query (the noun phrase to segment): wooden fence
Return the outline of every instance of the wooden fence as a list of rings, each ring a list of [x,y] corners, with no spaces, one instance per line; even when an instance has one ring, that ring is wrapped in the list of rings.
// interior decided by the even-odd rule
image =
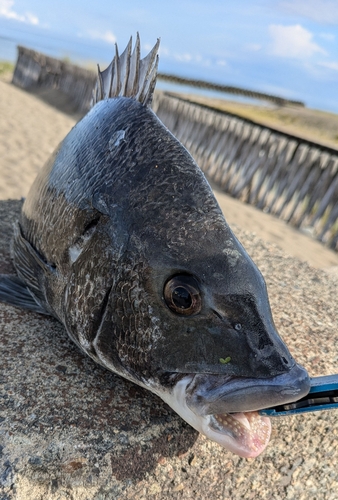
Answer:
[[[231,114],[217,111],[174,96],[161,93],[156,95],[153,108],[158,116],[191,153],[208,178],[212,180],[220,189],[234,197],[251,204],[288,222],[298,228],[308,229],[312,235],[332,248],[338,251],[338,151],[291,135],[285,134]]]
[[[60,90],[71,97],[74,103],[74,109],[80,113],[86,113],[89,109],[93,90],[96,80],[96,74],[93,72],[64,61],[59,60],[21,46],[18,46],[18,56],[12,82],[19,87],[28,89],[41,88],[55,88]]]
[[[190,79],[162,73],[158,73],[158,77],[160,80],[167,81],[174,84],[182,85],[220,92],[224,93],[237,95],[257,100],[261,100],[274,103],[278,106],[286,106],[288,105],[305,107],[305,103],[301,101],[288,99],[278,96],[233,86],[222,85],[202,80]]]
[[[193,103],[168,93],[156,92],[152,108],[163,122],[191,153],[208,178],[224,191],[234,197],[251,204],[284,220],[296,227],[310,231],[313,236],[338,252],[338,150],[323,146],[258,124],[230,113],[217,111],[202,105]],[[88,110],[95,79],[93,73],[24,48],[19,46],[19,55],[12,82],[22,87],[47,86],[58,88],[71,96],[77,104],[79,112]]]

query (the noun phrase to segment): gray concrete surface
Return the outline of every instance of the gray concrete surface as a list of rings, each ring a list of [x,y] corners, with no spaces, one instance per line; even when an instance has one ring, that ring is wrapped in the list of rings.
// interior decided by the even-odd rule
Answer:
[[[2,403],[0,414],[0,500],[36,500],[187,499],[315,499],[335,500],[338,496],[338,411],[317,413],[303,416],[274,419],[272,439],[266,452],[255,460],[246,460],[235,456],[197,434],[160,400],[146,391],[106,371],[87,358],[71,343],[62,327],[54,320],[0,304],[0,375]],[[253,234],[234,227],[236,233],[261,269],[266,279],[276,325],[296,359],[307,367],[311,375],[321,375],[338,372],[338,277],[310,267],[294,258],[287,257],[274,245],[263,242]],[[20,211],[20,201],[0,201],[0,273],[11,273],[9,242],[12,222]]]

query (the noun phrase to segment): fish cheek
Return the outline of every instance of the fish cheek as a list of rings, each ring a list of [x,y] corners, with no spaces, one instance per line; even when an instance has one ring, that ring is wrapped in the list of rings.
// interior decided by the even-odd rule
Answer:
[[[152,362],[166,372],[189,373],[210,373],[235,374],[239,375],[243,365],[241,353],[248,350],[245,338],[240,339],[238,332],[230,326],[224,327],[219,320],[215,322],[211,314],[207,315],[197,315],[191,318],[173,316],[161,321],[162,336],[155,344],[152,354]],[[230,356],[232,362],[225,365],[221,360]]]
[[[250,299],[237,297],[227,298],[227,303],[218,308],[218,312],[210,310],[189,318],[176,316],[170,311],[166,311],[166,318],[161,321],[162,336],[155,345],[152,354],[152,361],[164,371],[182,373],[204,373],[225,375],[238,377],[267,378],[288,371],[293,363],[292,357],[274,329],[273,323],[263,323],[256,308]]]
[[[145,290],[145,277],[147,271],[143,261],[135,256],[134,260],[130,258],[118,263],[105,314],[99,329],[94,345],[98,356],[108,368],[112,369],[118,365],[121,369],[139,379],[144,378],[150,378],[152,374],[152,366],[151,362],[152,348],[156,338],[160,335],[159,321],[154,313],[148,294]]]

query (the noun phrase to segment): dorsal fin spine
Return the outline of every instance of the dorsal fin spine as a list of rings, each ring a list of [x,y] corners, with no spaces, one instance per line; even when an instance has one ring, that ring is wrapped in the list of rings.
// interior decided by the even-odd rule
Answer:
[[[146,106],[150,106],[151,104],[156,83],[158,63],[158,52],[160,40],[158,39],[154,47],[145,58],[141,60],[140,55],[140,40],[138,32],[133,53],[132,50],[132,38],[130,38],[126,48],[119,57],[118,46],[115,44],[115,55],[113,60],[107,68],[103,72],[98,65],[98,76],[92,99],[92,107],[101,100],[117,97],[129,97],[137,100]]]
[[[120,58],[121,64],[121,86],[120,95],[125,96],[127,90],[130,71],[130,62],[131,54],[132,42],[132,38],[130,38],[129,42],[126,48],[123,53],[122,53]]]

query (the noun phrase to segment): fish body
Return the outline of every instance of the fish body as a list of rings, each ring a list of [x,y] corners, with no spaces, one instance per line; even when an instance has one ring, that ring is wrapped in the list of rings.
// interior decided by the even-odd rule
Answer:
[[[228,449],[242,456],[253,457],[261,453],[268,443],[270,432],[269,419],[257,415],[259,409],[296,400],[308,393],[310,384],[307,372],[296,363],[275,330],[263,277],[227,224],[205,177],[188,152],[160,121],[150,108],[156,77],[158,43],[144,60],[139,57],[139,37],[132,55],[130,42],[122,56],[117,55],[109,68],[99,76],[92,109],[70,132],[38,175],[24,203],[20,219],[15,229],[11,254],[18,276],[0,278],[0,300],[56,317],[64,326],[75,343],[101,365],[157,394],[195,428]]]

